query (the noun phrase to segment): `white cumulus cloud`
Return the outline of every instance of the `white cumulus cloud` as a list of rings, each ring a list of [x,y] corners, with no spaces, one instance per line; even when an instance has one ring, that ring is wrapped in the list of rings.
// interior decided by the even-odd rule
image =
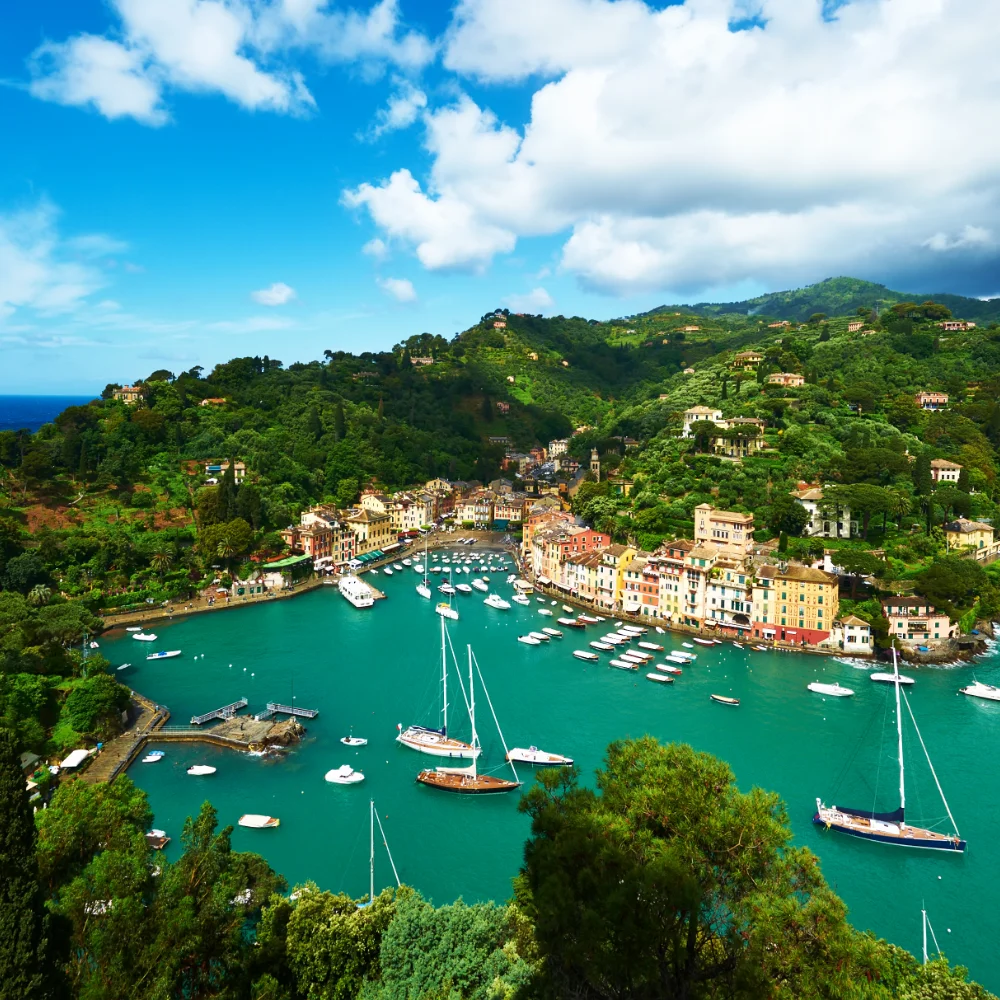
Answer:
[[[379,110],[374,123],[369,131],[369,138],[374,139],[388,132],[396,131],[410,127],[416,120],[427,104],[426,94],[404,79],[399,79],[395,82],[396,90],[389,100],[386,107]]]
[[[506,303],[512,312],[534,314],[549,311],[554,305],[554,300],[544,287],[537,287],[525,294],[513,294],[506,299]]]
[[[414,302],[417,298],[417,294],[412,282],[407,279],[390,278],[377,278],[377,283],[386,293],[399,302],[404,303]]]
[[[383,232],[412,247],[426,268],[483,268],[526,236],[566,234],[561,266],[589,286],[617,294],[649,289],[688,290],[722,282],[792,283],[877,266],[881,274],[920,275],[945,258],[956,261],[995,255],[1000,222],[1000,134],[981,125],[1000,116],[1000,79],[994,70],[1000,27],[993,0],[849,0],[825,15],[820,0],[694,0],[658,8],[636,0],[460,0],[445,38],[444,65],[458,75],[495,84],[529,81],[534,90],[528,120],[506,123],[466,95],[449,107],[423,113],[431,164],[425,178],[404,161],[385,179],[371,180],[346,193],[345,203],[365,208]],[[756,17],[758,26],[734,31],[734,22]]]
[[[276,306],[285,305],[296,297],[296,292],[292,287],[282,282],[276,282],[265,288],[251,292],[251,298],[259,304],[267,306]]]
[[[362,247],[362,252],[378,261],[383,261],[388,257],[389,251],[387,244],[382,240],[376,237],[365,243]]]
[[[376,68],[393,64],[407,71],[418,70],[433,57],[434,47],[421,33],[403,30],[396,0],[379,0],[367,12],[328,10],[327,0],[108,0],[118,20],[106,36],[83,33],[62,41],[46,41],[29,59],[30,92],[39,99],[92,108],[109,119],[131,117],[147,125],[163,125],[169,118],[164,96],[169,89],[198,93],[219,93],[243,108],[287,114],[307,113],[316,105],[301,72],[292,66],[292,57],[306,50],[325,62],[359,63]]]

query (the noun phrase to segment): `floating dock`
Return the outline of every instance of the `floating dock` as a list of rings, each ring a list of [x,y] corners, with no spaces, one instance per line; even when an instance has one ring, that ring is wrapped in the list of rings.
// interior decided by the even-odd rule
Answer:
[[[320,714],[318,710],[302,708],[272,702],[268,702],[265,711],[255,715],[254,719],[259,722],[268,720],[276,714],[286,714],[295,717],[299,717],[309,719],[314,719]]]
[[[218,719],[224,721],[230,719],[240,710],[244,708],[248,705],[247,699],[242,698],[237,701],[202,715],[191,717],[191,725],[200,725],[205,722]]]

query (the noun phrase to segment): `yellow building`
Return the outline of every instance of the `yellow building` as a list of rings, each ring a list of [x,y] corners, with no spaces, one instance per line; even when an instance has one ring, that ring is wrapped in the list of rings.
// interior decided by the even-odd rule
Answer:
[[[996,554],[996,547],[994,541],[994,529],[992,525],[960,518],[944,525],[944,530],[947,547],[951,549],[968,549],[978,559],[986,559]]]
[[[752,554],[753,546],[754,518],[753,514],[726,511],[714,509],[710,504],[705,503],[697,506],[694,510],[694,536],[697,543],[711,543],[717,547],[721,556],[730,558],[742,563]]]
[[[397,542],[397,536],[391,515],[379,513],[363,506],[361,509],[345,518],[344,523],[355,534],[355,555],[359,556],[377,550],[384,550],[388,546]]]
[[[838,575],[796,564],[790,564],[784,567],[767,565],[758,568],[753,586],[753,637],[796,643],[815,645],[829,638],[839,607],[839,580]]]

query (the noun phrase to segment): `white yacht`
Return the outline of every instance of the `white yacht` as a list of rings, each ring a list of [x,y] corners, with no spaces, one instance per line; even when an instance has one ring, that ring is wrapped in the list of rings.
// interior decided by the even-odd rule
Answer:
[[[974,680],[971,684],[964,688],[960,688],[960,693],[969,696],[992,701],[1000,701],[1000,687],[990,685]]]
[[[339,593],[356,608],[367,608],[374,606],[374,596],[371,588],[362,580],[352,573],[341,578],[338,584]]]
[[[807,689],[810,691],[834,697],[849,697],[854,695],[854,690],[846,687],[842,686],[837,682],[830,684],[818,682],[814,682],[807,685]]]
[[[530,605],[530,600],[525,596],[521,594],[516,594],[511,598],[514,602],[524,606]]]
[[[486,598],[485,598],[483,603],[488,606],[496,609],[505,610],[510,608],[510,603],[497,594],[491,594]]]
[[[511,747],[506,756],[507,760],[543,766],[568,766],[573,764],[573,759],[563,755],[545,752],[534,746],[527,748]]]
[[[343,765],[337,768],[332,769],[325,774],[325,781],[338,784],[354,784],[364,781],[364,777],[363,773],[353,770],[349,765]]]

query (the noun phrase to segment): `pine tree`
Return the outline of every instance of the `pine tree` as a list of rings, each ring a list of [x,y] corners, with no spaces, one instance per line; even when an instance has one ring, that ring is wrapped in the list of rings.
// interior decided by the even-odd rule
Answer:
[[[322,436],[323,429],[318,410],[316,406],[312,405],[307,415],[306,424],[306,430],[315,442]]]
[[[915,459],[912,472],[912,476],[916,494],[920,496],[927,496],[932,492],[933,486],[933,482],[931,474],[930,459],[926,453],[920,453]]]
[[[721,388],[720,399],[723,401],[727,400],[727,384],[728,380],[727,377],[723,376],[721,384]]]
[[[49,921],[44,907],[35,852],[36,831],[13,734],[5,729],[0,731],[0,999],[9,1000],[40,1000],[56,996],[54,987],[55,963],[49,944]]]

